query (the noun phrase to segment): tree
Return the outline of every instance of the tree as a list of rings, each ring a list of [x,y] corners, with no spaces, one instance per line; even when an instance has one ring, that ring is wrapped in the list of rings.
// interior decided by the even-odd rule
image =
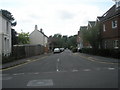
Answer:
[[[77,35],[73,35],[75,36],[70,36],[68,39],[67,44],[68,42],[68,48],[73,49],[71,48],[76,48],[77,44]]]
[[[12,26],[16,26],[17,24],[17,22],[13,20],[15,20],[15,19],[11,13],[12,12],[10,12],[6,10],[0,10],[2,11],[2,15],[8,19],[11,23]]]
[[[30,43],[29,38],[29,31],[28,33],[22,32],[18,34],[18,44],[29,44]]]
[[[17,31],[16,33],[15,29],[11,29],[12,41],[12,46],[18,44],[17,38],[18,40],[17,35]]]
[[[92,48],[97,49],[99,48],[100,37],[99,33],[100,35],[99,31],[100,27],[99,29],[99,24],[95,24],[97,25],[93,27],[87,30],[88,29],[80,31],[82,32],[82,37],[83,41],[87,41],[91,44]]]
[[[50,40],[50,44],[51,48],[50,46],[51,49],[58,47],[59,48],[63,48],[61,47],[66,48],[70,48],[72,46],[74,48],[76,48],[77,42],[77,35],[71,36],[69,37],[64,35],[63,37],[61,34],[54,34],[54,36],[50,36],[49,38]]]

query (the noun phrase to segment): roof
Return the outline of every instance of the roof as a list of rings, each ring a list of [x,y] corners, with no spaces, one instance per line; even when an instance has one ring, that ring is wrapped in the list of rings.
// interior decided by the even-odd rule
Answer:
[[[101,21],[100,20],[104,17],[99,16],[98,15],[97,20]]]
[[[116,5],[114,5],[104,14],[103,15],[101,19],[101,21],[102,21],[106,20],[115,16],[120,15],[120,9],[116,9]]]
[[[37,30],[44,35],[44,36],[48,38],[48,36],[44,34],[44,32]]]
[[[44,36],[48,38],[48,36],[44,34],[44,33],[41,28],[39,31],[37,25],[35,25],[35,29],[30,35],[35,31],[39,32],[44,35]]]
[[[0,16],[10,22],[12,21],[10,19],[12,18],[9,18],[9,15],[6,15],[4,14],[2,9],[0,9]],[[7,11],[7,10],[6,9],[6,11]],[[12,19],[13,21],[13,18]]]
[[[95,26],[95,21],[88,21],[88,25],[92,26],[91,27]]]
[[[80,30],[84,30],[87,29],[87,26],[82,26],[81,25]]]

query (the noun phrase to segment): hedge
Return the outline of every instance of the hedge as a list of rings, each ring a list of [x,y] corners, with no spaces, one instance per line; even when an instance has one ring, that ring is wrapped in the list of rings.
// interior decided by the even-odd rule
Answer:
[[[114,50],[116,49],[97,49],[87,48],[83,48],[82,51],[82,53],[85,53],[95,55],[107,57],[111,57],[115,58],[120,59],[120,50],[118,49]]]

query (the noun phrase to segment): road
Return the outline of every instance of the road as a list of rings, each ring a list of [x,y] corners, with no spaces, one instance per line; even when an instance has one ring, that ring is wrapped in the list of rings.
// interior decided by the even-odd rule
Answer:
[[[106,59],[104,63],[103,61],[105,60],[103,58],[102,61],[100,61],[97,59],[93,59],[92,55],[90,58],[79,53],[73,53],[69,50],[65,50],[64,52],[56,54],[53,54],[49,56],[46,56],[42,58],[36,59],[25,64],[20,65],[16,67],[8,69],[3,71],[3,88],[118,88],[118,64],[114,63],[106,62]]]

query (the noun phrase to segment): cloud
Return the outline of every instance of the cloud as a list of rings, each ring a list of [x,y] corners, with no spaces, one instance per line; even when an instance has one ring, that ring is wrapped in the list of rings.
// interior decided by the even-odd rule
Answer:
[[[113,0],[0,0],[0,4],[2,8],[9,10],[13,15],[14,16],[18,23],[16,27],[15,27],[18,32],[20,32],[22,28],[24,32],[32,32],[34,29],[34,25],[38,24],[38,28],[43,28],[45,34],[49,36],[50,35],[52,35],[56,33],[59,33],[67,35],[72,35],[76,34],[79,29],[79,27],[83,25],[87,25],[87,23],[89,20],[93,20],[92,21],[96,19],[96,17],[102,15],[114,2],[111,1]]]
[[[71,12],[65,11],[59,11],[59,14],[60,18],[65,20],[68,19],[72,19],[76,16]]]

